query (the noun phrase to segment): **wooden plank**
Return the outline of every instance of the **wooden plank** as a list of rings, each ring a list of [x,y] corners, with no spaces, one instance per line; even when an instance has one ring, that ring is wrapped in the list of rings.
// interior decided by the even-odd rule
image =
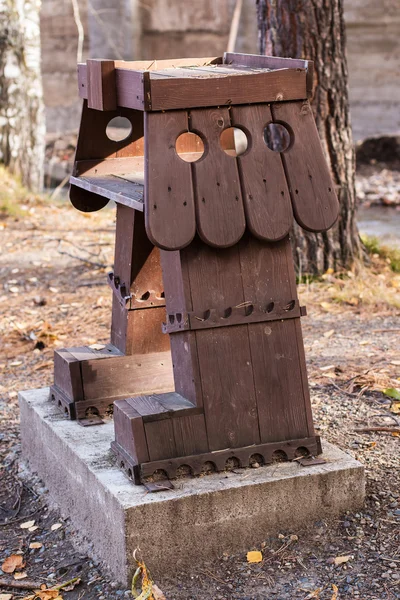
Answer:
[[[107,158],[101,160],[97,159],[91,160],[90,159],[77,161],[74,166],[73,175],[76,177],[84,175],[89,176],[97,176],[114,174],[114,176],[125,175],[132,179],[135,178],[138,183],[144,184],[144,156],[127,156],[129,157]]]
[[[102,198],[103,202],[101,208],[107,204],[109,200],[113,201],[139,211],[143,211],[144,206],[143,201],[143,186],[109,175],[101,177],[88,177],[84,176],[78,177],[70,176],[70,183],[71,185],[70,196],[71,201],[74,205],[74,198],[71,194],[74,188],[79,188]],[[98,205],[96,204],[93,210],[99,210]]]
[[[147,443],[144,430],[143,420],[137,411],[124,399],[115,401],[114,406],[114,411],[113,416],[116,442],[128,453],[137,464],[149,461],[149,454],[147,448]]]
[[[324,155],[311,108],[308,102],[274,103],[272,110],[274,121],[285,123],[291,132],[291,145],[281,154],[290,190],[294,214],[297,221],[304,229],[314,232],[326,231],[336,223],[339,212],[339,205],[330,172]]]
[[[194,185],[195,189],[197,225],[200,237],[208,244],[218,247],[227,247],[235,244],[242,236],[246,227],[244,211],[241,194],[239,176],[236,160],[225,153],[220,146],[220,138],[221,132],[231,125],[228,108],[216,108],[195,110],[190,112],[190,130],[201,133],[206,143],[206,154],[203,159],[193,164]]]
[[[306,77],[307,97],[310,98],[313,94],[314,62],[309,60],[277,57],[235,53],[230,53],[224,53],[223,65],[230,65],[235,68],[238,66],[246,66],[252,68],[257,68],[280,69],[284,68],[295,69],[306,69],[307,73]]]
[[[170,350],[170,342],[169,335],[163,333],[162,328],[162,324],[166,319],[166,312],[165,307],[157,307],[152,309],[134,310],[128,310],[115,301],[115,308],[113,304],[112,319],[112,330],[111,341],[128,355],[135,354],[146,354],[158,352],[166,352]]]
[[[306,80],[306,70],[299,70],[289,69],[238,76],[236,75],[213,78],[180,78],[170,77],[158,79],[150,79],[151,111],[189,108],[231,105],[304,99],[307,97]]]
[[[175,386],[175,391],[197,406],[203,406],[201,385],[196,340],[194,332],[181,332],[170,337]],[[192,303],[188,270],[187,254],[190,252],[189,247],[181,251],[170,252],[161,250],[160,254],[164,285],[166,304],[168,313],[174,313],[181,312],[184,316],[192,307]]]
[[[143,395],[127,398],[127,402],[139,413],[141,417],[145,417],[149,415],[160,415],[160,413],[168,413],[168,410],[157,400],[157,396],[153,395]]]
[[[238,157],[239,169],[247,224],[252,234],[261,239],[272,241],[281,239],[286,236],[292,226],[293,214],[285,174],[279,153],[274,152],[267,147],[264,138],[264,128],[272,119],[271,111],[267,104],[233,107],[230,112],[232,125],[242,127],[250,133],[251,139],[251,146],[249,151]]]
[[[77,360],[67,349],[62,349],[54,351],[54,382],[57,387],[61,389],[70,400],[75,401],[83,399],[83,392],[82,381],[79,362]]]
[[[116,69],[144,71],[149,71],[166,68],[171,68],[183,66],[197,66],[217,63],[218,62],[222,62],[222,57],[206,57],[204,58],[185,58],[144,61],[127,61],[119,60],[113,61]],[[87,67],[85,63],[78,63],[78,86],[80,98],[87,99],[88,95],[87,84]]]
[[[175,441],[172,419],[144,423],[146,436],[150,459],[152,461],[177,457],[178,456]]]
[[[208,443],[204,415],[201,414],[184,417],[175,418],[172,420],[177,456],[183,457],[208,452]]]
[[[189,244],[192,240],[196,232],[195,213],[191,169],[190,164],[182,160],[176,153],[175,144],[177,137],[188,129],[187,114],[183,111],[172,113],[145,114],[145,151],[146,155],[145,170],[145,213],[146,229],[148,236],[153,243],[159,247],[168,250],[177,250]]]
[[[104,111],[109,111],[116,110],[117,106],[115,69],[113,60],[88,59],[87,64],[88,108]]]
[[[101,360],[88,360],[81,363],[82,376],[85,400],[117,396],[128,397],[132,396],[166,392],[174,390],[171,355],[168,351],[149,354],[117,357]]]
[[[303,350],[296,335],[296,323],[300,320],[295,318],[286,320],[248,325],[261,438],[261,443],[293,439],[308,436],[309,426],[305,406],[309,401],[308,390]],[[265,305],[272,304],[284,305],[297,300],[296,286],[289,238],[273,244],[267,244],[249,236],[248,241],[240,243],[240,255],[245,298],[254,298],[255,302]]]
[[[247,325],[196,331],[196,341],[208,439],[210,450],[250,445],[259,442],[258,421]],[[241,304],[245,300],[243,292],[238,246],[225,249],[215,249],[198,242],[184,251],[187,256],[193,311],[206,311],[214,306],[222,310]]]

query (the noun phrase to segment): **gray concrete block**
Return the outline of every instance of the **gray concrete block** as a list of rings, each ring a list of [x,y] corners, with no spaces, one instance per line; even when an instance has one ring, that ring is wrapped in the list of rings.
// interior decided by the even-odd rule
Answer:
[[[364,499],[364,469],[360,463],[327,442],[322,443],[327,464],[303,468],[295,463],[281,463],[271,466],[176,481],[174,490],[150,494],[141,486],[134,486],[116,466],[109,445],[113,437],[113,422],[86,428],[73,421],[68,421],[48,399],[49,389],[20,392],[22,449],[23,457],[30,469],[38,474],[49,490],[50,496],[59,506],[63,515],[70,517],[73,526],[81,538],[89,541],[96,558],[104,562],[116,580],[126,584],[133,569],[132,552],[138,545],[147,564],[156,576],[212,558],[226,552],[246,551],[253,548],[271,534],[286,530],[293,532],[307,523],[361,507]]]

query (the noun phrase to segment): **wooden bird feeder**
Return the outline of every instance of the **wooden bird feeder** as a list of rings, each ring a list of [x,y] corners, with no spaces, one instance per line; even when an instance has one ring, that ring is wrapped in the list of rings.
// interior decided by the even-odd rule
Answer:
[[[55,351],[55,382],[50,395],[72,418],[85,419],[89,413],[101,414],[114,403],[115,441],[111,444],[120,464],[137,484],[156,473],[165,477],[258,464],[322,452],[313,425],[300,320],[305,311],[299,304],[289,233],[294,219],[309,232],[327,231],[338,218],[338,203],[308,100],[312,86],[312,62],[242,54],[225,54],[224,58],[188,59],[146,62],[90,60],[78,67],[80,96],[84,99],[70,198],[76,209],[89,212],[101,209],[112,199],[117,205],[115,264],[108,280],[113,292],[111,343],[100,351],[86,347]],[[290,139],[285,150],[278,153],[267,146],[265,127],[281,123]],[[106,136],[106,125],[116,116],[128,118],[132,130],[126,139],[115,143]],[[237,151],[233,126],[246,140],[244,151]]]

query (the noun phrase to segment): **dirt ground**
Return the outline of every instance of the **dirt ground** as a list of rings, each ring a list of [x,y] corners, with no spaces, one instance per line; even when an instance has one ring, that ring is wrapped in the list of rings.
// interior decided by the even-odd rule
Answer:
[[[283,531],[271,538],[266,538],[258,548],[264,554],[262,563],[248,564],[245,553],[211,560],[191,572],[183,572],[157,582],[168,600],[304,600],[309,597],[324,600],[392,600],[400,598],[400,481],[399,458],[400,406],[381,391],[386,388],[400,388],[400,276],[393,273],[385,263],[375,257],[369,270],[339,276],[327,272],[323,281],[300,285],[301,301],[307,306],[309,316],[302,320],[315,420],[318,432],[366,465],[367,495],[364,509],[358,513],[345,514],[332,521],[316,521],[306,530]],[[80,552],[72,525],[52,508],[44,484],[32,477],[21,476],[17,390],[46,386],[52,382],[52,355],[55,348],[108,342],[111,308],[111,294],[105,283],[105,274],[111,268],[113,257],[114,211],[108,210],[90,215],[82,215],[66,204],[33,203],[25,205],[21,216],[0,220],[0,542],[0,566],[9,555],[23,555],[25,577],[16,581],[12,574],[0,574],[0,594],[12,594],[13,599],[26,597],[34,592],[7,586],[6,583],[58,585],[78,577],[82,580],[71,591],[61,590],[63,599],[114,599],[132,596],[110,580],[104,568]],[[372,427],[383,427],[388,431],[360,431]],[[35,521],[29,529],[20,527],[30,521]],[[335,564],[336,557],[345,557],[340,565]]]

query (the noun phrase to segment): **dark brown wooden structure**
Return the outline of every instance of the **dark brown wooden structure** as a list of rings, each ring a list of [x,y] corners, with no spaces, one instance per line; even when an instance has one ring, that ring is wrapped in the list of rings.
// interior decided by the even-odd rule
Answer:
[[[84,418],[89,408],[100,413],[114,402],[115,440],[112,445],[120,464],[137,483],[158,471],[171,478],[183,473],[268,463],[279,457],[291,459],[302,453],[320,454],[319,438],[314,433],[300,321],[305,309],[299,306],[289,233],[293,218],[307,231],[325,231],[333,225],[339,212],[337,199],[308,102],[312,79],[312,64],[306,61],[227,53],[223,59],[186,59],[146,63],[94,60],[79,66],[79,90],[84,103],[70,196],[73,206],[86,212],[101,209],[111,199],[117,203],[115,266],[108,279],[113,292],[111,344],[99,352],[84,347],[55,352],[55,382],[51,394],[71,417]],[[283,124],[291,137],[285,152],[273,152],[265,143],[265,126],[271,123]],[[130,135],[119,143],[106,137],[106,126],[114,116],[125,116],[133,127]],[[232,127],[242,130],[247,135],[247,150],[237,157],[233,141],[221,144],[221,133]]]

